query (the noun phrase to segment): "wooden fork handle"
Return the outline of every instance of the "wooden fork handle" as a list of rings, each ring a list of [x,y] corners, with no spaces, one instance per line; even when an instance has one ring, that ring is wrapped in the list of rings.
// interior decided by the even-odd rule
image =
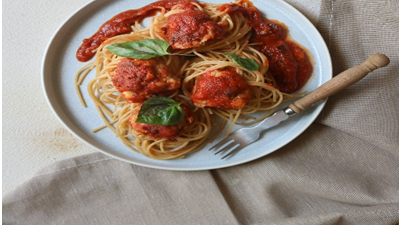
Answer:
[[[353,84],[360,80],[368,74],[373,71],[379,68],[384,67],[388,65],[390,61],[388,57],[383,54],[377,53],[372,55],[364,62],[356,66],[346,70],[325,83],[304,97],[300,99],[289,105],[290,110],[291,108],[295,113],[300,113],[315,103],[326,98],[331,96]]]

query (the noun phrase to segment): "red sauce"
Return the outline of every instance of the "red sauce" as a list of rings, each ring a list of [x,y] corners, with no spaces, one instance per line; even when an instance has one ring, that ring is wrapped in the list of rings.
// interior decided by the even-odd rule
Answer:
[[[165,126],[140,123],[136,123],[137,118],[138,114],[138,111],[134,112],[134,114],[130,117],[129,122],[132,128],[137,132],[143,135],[145,135],[155,139],[159,139],[163,138],[172,140],[176,138],[184,132],[186,131],[188,126],[193,123],[194,119],[194,114],[192,110],[185,105],[182,104],[180,105],[184,112],[184,119],[180,123],[172,125]],[[140,110],[140,106],[136,109]]]
[[[231,67],[209,71],[201,75],[195,86],[192,91],[191,101],[197,106],[202,108],[207,106],[210,107],[227,108],[239,109],[244,107],[250,99],[250,87],[240,75]]]
[[[294,42],[289,40],[287,28],[281,23],[269,20],[263,17],[260,11],[254,7],[245,8],[237,4],[230,3],[222,5],[217,9],[220,11],[224,11],[231,14],[240,13],[248,19],[248,23],[253,29],[253,33],[252,42],[259,44],[260,51],[266,56],[269,61],[269,71],[274,77],[277,83],[279,90],[286,93],[292,93],[302,88],[306,83],[314,70],[305,50],[301,46]]]
[[[155,94],[165,96],[171,94],[171,92],[181,87],[181,82],[179,78],[174,76],[169,67],[161,60],[156,58],[154,59],[136,59],[124,58],[117,66],[116,73],[112,79],[113,85],[120,91],[127,102],[132,102],[139,103],[144,101],[149,97]]]
[[[128,10],[124,12],[118,14],[106,22],[100,27],[98,31],[89,38],[84,39],[83,42],[76,52],[76,57],[79,61],[84,62],[89,61],[95,54],[95,50],[106,40],[112,37],[122,34],[126,34],[131,32],[131,27],[135,22],[139,21],[139,22],[148,17],[152,16],[156,13],[161,10],[160,8],[162,7],[168,10],[172,8],[174,5],[190,1],[197,1],[195,0],[162,0],[150,4],[139,9],[132,10]]]
[[[193,5],[189,3],[185,3],[175,7],[173,9],[185,10],[184,12],[176,14],[169,16],[168,21],[168,25],[162,29],[162,34],[174,49],[187,49],[201,46],[210,40],[218,39],[222,39],[224,35],[225,30],[225,26],[221,26],[214,22],[207,13],[195,9]]]

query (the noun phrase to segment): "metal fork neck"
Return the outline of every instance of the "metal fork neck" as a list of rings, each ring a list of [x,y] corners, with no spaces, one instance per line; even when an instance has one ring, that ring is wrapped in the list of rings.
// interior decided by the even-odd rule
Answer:
[[[290,108],[288,107],[287,107],[283,109],[284,113],[285,113],[289,116],[292,116],[298,114]]]

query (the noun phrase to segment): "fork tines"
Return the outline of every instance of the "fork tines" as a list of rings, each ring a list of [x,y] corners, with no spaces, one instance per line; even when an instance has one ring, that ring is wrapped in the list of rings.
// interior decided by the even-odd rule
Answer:
[[[214,149],[218,151],[213,155],[216,155],[224,151],[229,151],[220,159],[224,159],[233,154],[235,149],[237,149],[240,145],[239,143],[235,142],[235,140],[230,137],[226,137],[226,138],[216,144],[209,149],[209,151],[213,150]]]

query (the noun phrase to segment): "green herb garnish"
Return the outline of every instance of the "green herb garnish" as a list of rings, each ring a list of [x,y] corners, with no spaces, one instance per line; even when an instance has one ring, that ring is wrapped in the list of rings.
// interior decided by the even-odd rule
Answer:
[[[130,42],[120,43],[108,45],[106,48],[107,49],[114,54],[122,57],[138,59],[148,59],[159,56],[169,55],[170,53],[166,52],[169,46],[169,43],[165,41],[153,39],[146,39],[144,40],[134,41]]]
[[[180,106],[181,103],[176,102],[172,99],[167,97],[152,97],[145,101],[138,113],[138,116],[136,122],[141,123],[157,125],[162,125],[164,126],[176,124],[182,121],[184,117],[184,112]]]
[[[243,58],[234,53],[227,53],[224,55],[230,56],[235,63],[248,71],[255,71],[259,70],[259,66],[253,59],[247,58]]]

